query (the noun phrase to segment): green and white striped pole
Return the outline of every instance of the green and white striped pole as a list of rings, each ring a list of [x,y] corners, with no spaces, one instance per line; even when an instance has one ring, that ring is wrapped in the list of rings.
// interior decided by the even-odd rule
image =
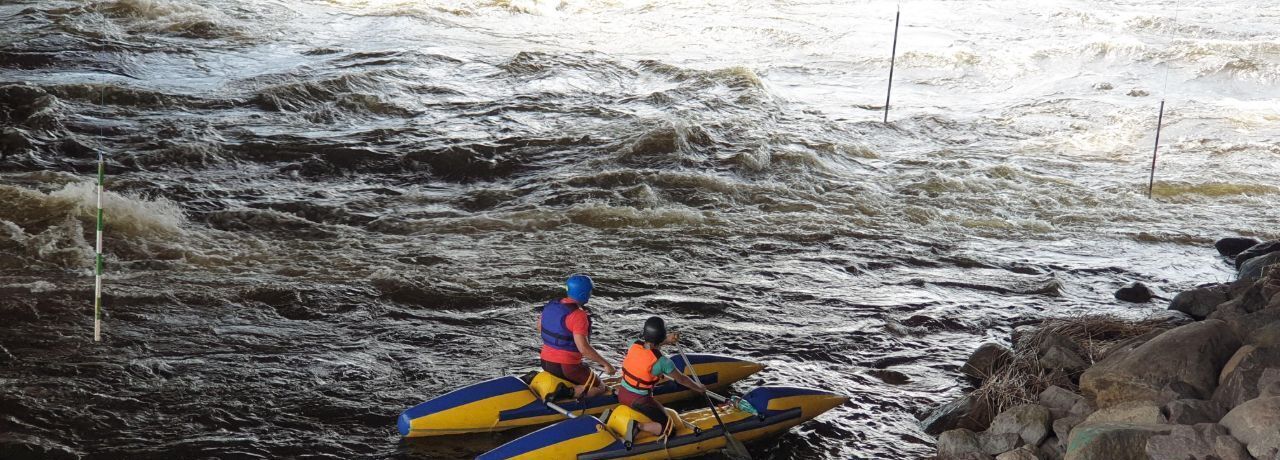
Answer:
[[[100,152],[98,156],[97,205],[96,230],[95,286],[94,311],[94,342],[100,342],[101,318],[101,298],[103,263],[103,255],[102,251],[103,245],[104,215],[102,201],[104,177],[104,157]]]

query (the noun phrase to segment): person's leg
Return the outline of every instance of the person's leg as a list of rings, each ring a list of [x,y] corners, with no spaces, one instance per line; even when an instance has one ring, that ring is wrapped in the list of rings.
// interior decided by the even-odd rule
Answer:
[[[666,412],[660,402],[659,402],[651,396],[643,396],[628,405],[653,421],[638,424],[639,429],[661,437],[665,432],[666,425],[669,421]]]
[[[595,376],[593,372],[583,363],[579,363],[574,365],[566,364],[561,365],[565,378],[575,384],[575,397],[582,398],[598,396],[604,393],[608,389]]]

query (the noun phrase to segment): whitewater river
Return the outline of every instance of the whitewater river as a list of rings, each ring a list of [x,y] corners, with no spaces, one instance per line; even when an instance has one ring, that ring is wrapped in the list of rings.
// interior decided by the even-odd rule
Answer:
[[[770,367],[736,388],[767,384],[812,386],[853,396],[851,402],[754,449],[771,459],[914,459],[932,454],[934,440],[919,429],[915,415],[964,391],[956,370],[973,348],[1037,318],[1099,311],[1142,317],[1165,307],[1121,303],[1111,293],[1126,282],[1143,281],[1168,297],[1185,287],[1232,278],[1210,244],[1222,235],[1280,238],[1280,2],[1273,0],[1173,1],[903,1],[889,124],[881,123],[897,2],[621,0],[617,1],[265,0],[19,0],[0,3],[0,416],[0,458],[466,458],[512,439],[512,433],[401,442],[393,418],[406,407],[461,385],[535,367],[534,307],[555,295],[565,275],[583,271],[595,277],[596,344],[615,361],[651,313],[684,332],[688,349],[752,358]],[[107,156],[105,316],[102,343],[92,343],[93,176],[97,151]],[[1146,197],[1157,110],[1167,100],[1153,200]]]

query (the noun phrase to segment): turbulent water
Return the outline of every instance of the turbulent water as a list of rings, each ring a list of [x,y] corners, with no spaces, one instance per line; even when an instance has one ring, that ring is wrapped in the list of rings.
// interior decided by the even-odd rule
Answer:
[[[531,369],[536,363],[533,307],[554,296],[565,275],[585,271],[596,279],[597,345],[615,361],[649,314],[666,316],[692,349],[756,359],[771,367],[737,387],[771,384],[812,386],[852,395],[852,402],[757,448],[761,459],[921,458],[933,450],[914,415],[963,391],[956,369],[971,349],[1035,318],[1101,311],[1141,317],[1164,306],[1121,304],[1110,293],[1124,282],[1141,281],[1164,293],[1233,276],[1208,244],[1222,235],[1280,238],[1280,33],[1280,1],[904,1],[889,124],[881,123],[896,3],[803,1],[119,0],[10,0],[0,5],[0,449],[4,458],[468,457],[512,439],[512,433],[401,442],[393,424],[400,410],[459,385]],[[97,151],[107,156],[105,309],[102,343],[92,343],[93,180]],[[1153,201],[1145,196],[1160,99],[1167,100]]]

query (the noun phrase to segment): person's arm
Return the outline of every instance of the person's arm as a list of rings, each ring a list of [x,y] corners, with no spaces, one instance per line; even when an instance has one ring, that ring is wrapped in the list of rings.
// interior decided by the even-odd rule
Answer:
[[[579,351],[582,355],[601,365],[604,369],[607,375],[613,375],[616,371],[613,366],[609,363],[594,349],[586,335],[574,333],[573,337]]]
[[[684,386],[694,391],[701,393],[706,392],[706,387],[694,381],[687,376],[677,371],[667,372],[666,376],[674,380]]]

